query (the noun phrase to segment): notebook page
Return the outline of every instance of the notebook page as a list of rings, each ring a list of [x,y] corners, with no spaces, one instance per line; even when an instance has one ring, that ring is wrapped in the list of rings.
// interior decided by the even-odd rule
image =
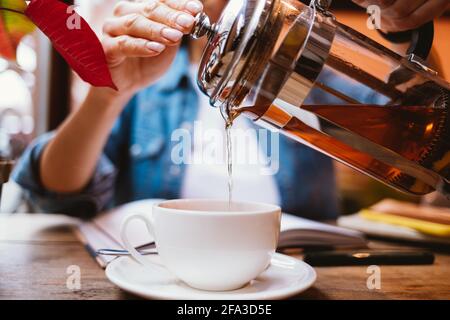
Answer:
[[[327,233],[332,233],[344,236],[351,237],[362,238],[365,236],[360,232],[340,227],[338,227],[306,219],[289,214],[283,213],[281,224],[281,232],[289,230],[296,230],[294,229],[303,230],[301,229],[315,230]]]

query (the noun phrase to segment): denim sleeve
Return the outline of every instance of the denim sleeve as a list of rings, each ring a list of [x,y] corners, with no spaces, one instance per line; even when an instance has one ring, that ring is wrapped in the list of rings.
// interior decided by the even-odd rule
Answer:
[[[12,179],[18,183],[24,190],[27,200],[41,212],[64,214],[84,219],[91,218],[111,205],[114,195],[116,180],[119,171],[123,161],[121,158],[124,153],[123,149],[128,142],[131,117],[136,106],[136,96],[127,105],[116,122],[113,128],[91,179],[84,189],[80,192],[72,194],[61,194],[49,191],[42,184],[40,178],[40,158],[45,147],[54,136],[53,132],[45,134],[35,140],[27,149],[17,164],[12,174]]]
[[[61,194],[49,191],[42,184],[40,180],[39,162],[43,151],[45,147],[53,137],[54,133],[50,132],[36,139],[27,149],[18,162],[12,175],[12,179],[15,181],[24,189],[26,197],[39,211],[50,213],[61,213],[86,219],[91,217],[105,208],[112,198],[116,173],[116,168],[110,159],[103,153],[100,159],[93,176],[88,184],[82,191],[75,194]]]

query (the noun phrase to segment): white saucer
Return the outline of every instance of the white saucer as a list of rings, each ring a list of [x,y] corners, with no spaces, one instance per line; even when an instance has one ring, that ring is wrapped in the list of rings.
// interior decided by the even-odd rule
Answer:
[[[297,295],[312,286],[316,279],[316,273],[312,267],[300,260],[284,255],[276,253],[273,257],[270,266],[257,278],[244,287],[238,290],[223,292],[214,292],[198,290],[190,287],[168,273],[161,272],[157,274],[149,272],[143,267],[129,257],[121,257],[109,263],[106,269],[106,275],[108,279],[122,289],[129,292],[145,298],[153,299],[176,300],[267,300],[282,299]],[[159,256],[146,256],[147,259],[159,259]]]

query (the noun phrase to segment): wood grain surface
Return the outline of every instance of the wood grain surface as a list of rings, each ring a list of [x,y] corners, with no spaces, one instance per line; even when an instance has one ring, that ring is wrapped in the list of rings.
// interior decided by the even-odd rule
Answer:
[[[138,299],[138,297],[126,293],[108,281],[103,270],[97,264],[74,235],[72,229],[78,221],[61,216],[17,214],[19,215],[0,215],[0,299]],[[381,266],[381,290],[368,290],[366,283],[369,276],[366,267],[324,267],[316,268],[318,278],[315,286],[294,299],[450,299],[450,254],[436,253],[436,264],[427,266]],[[68,275],[67,268],[72,265],[80,266],[81,273],[81,290],[69,290],[66,285]],[[391,244],[373,242],[371,248],[394,248]]]

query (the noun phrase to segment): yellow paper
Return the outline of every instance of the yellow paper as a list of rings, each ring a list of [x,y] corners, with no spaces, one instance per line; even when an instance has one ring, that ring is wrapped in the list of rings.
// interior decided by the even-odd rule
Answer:
[[[359,215],[364,218],[369,220],[401,226],[410,228],[426,234],[435,236],[444,237],[450,237],[450,226],[442,224],[415,219],[393,215],[379,212],[372,211],[372,210],[365,209],[360,211]]]

